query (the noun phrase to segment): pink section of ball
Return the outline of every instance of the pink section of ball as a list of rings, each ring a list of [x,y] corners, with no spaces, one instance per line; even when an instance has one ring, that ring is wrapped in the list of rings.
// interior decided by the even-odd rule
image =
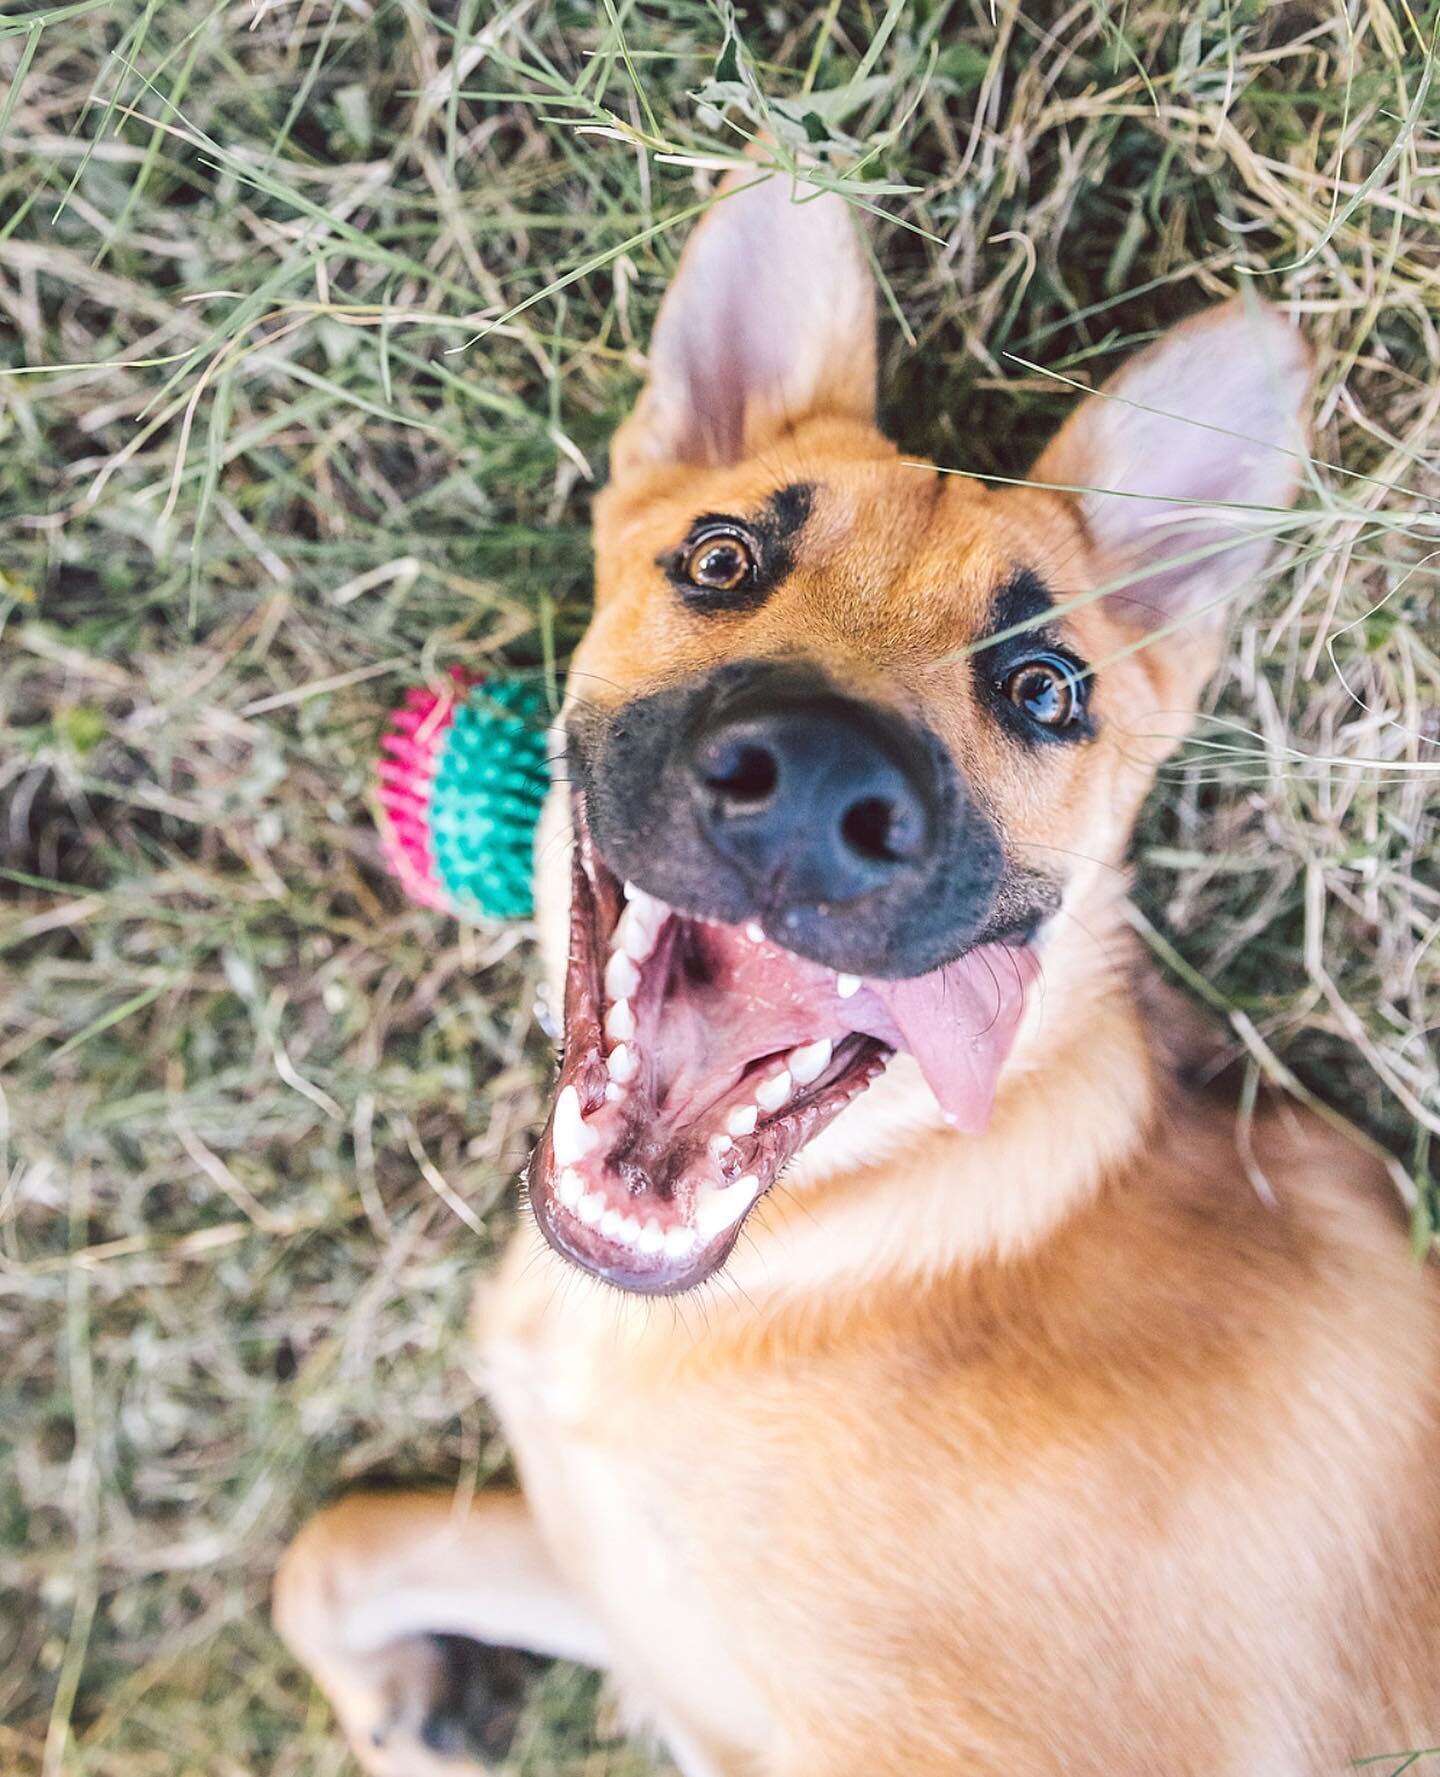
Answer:
[[[380,830],[382,850],[387,866],[411,898],[440,912],[454,912],[436,871],[429,821],[433,784],[457,703],[477,680],[459,669],[452,669],[453,689],[440,694],[424,686],[410,689],[382,738],[376,773],[376,792],[381,813]]]

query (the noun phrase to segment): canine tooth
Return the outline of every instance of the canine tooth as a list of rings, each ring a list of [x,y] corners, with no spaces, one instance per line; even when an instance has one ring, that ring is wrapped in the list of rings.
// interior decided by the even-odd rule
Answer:
[[[861,979],[857,976],[849,974],[837,974],[836,981],[836,989],[838,996],[842,999],[849,999],[858,991],[861,985]]]
[[[640,1231],[636,1244],[638,1250],[642,1255],[651,1256],[657,1255],[664,1249],[665,1239],[664,1234],[657,1219],[651,1216]]]
[[[760,1108],[768,1112],[773,1112],[779,1109],[790,1097],[792,1089],[792,1077],[788,1069],[782,1069],[779,1073],[761,1083],[756,1090],[756,1099]]]
[[[572,1168],[566,1168],[560,1171],[556,1186],[556,1194],[563,1205],[573,1210],[578,1204],[585,1191],[584,1182],[579,1172]]]
[[[829,1064],[832,1055],[833,1045],[829,1039],[820,1039],[810,1044],[794,1049],[787,1058],[793,1078],[798,1085],[807,1085],[815,1080]]]
[[[639,1060],[629,1046],[623,1042],[616,1045],[607,1058],[607,1069],[612,1081],[625,1085],[635,1078],[639,1068]]]
[[[758,1107],[752,1104],[733,1109],[727,1117],[725,1127],[727,1132],[733,1136],[744,1136],[753,1133],[758,1120]]]
[[[745,1174],[729,1189],[737,1196],[743,1196],[752,1201],[759,1193],[760,1183],[757,1175],[751,1174]]]
[[[651,944],[671,911],[666,904],[633,884],[628,884],[624,887],[627,907],[620,922],[622,926],[629,921],[635,929],[647,932]]]
[[[750,1199],[739,1195],[731,1189],[717,1189],[705,1192],[697,1201],[694,1213],[694,1230],[701,1242],[706,1242],[729,1230],[749,1206]]]
[[[764,932],[762,926],[756,921],[750,921],[744,926],[745,935],[753,943],[758,944],[764,941]]]
[[[634,994],[640,982],[640,972],[634,960],[623,950],[612,951],[605,973],[605,986],[608,997],[613,1001],[628,998]]]
[[[629,906],[620,921],[615,934],[614,944],[637,962],[643,962],[653,951],[665,914],[657,907],[653,915],[637,900]]]
[[[677,1226],[665,1231],[663,1249],[666,1258],[680,1258],[689,1254],[696,1243],[695,1231],[691,1227]]]
[[[607,1082],[604,1095],[607,1103],[614,1105],[624,1104],[628,1096],[624,1087],[612,1079]]]
[[[605,1213],[605,1200],[601,1193],[596,1191],[583,1196],[575,1209],[579,1219],[589,1225],[599,1224]]]
[[[723,1133],[718,1133],[711,1136],[707,1143],[707,1151],[712,1159],[718,1161],[734,1147],[734,1141],[730,1135]]]
[[[587,1125],[581,1111],[577,1089],[572,1085],[566,1085],[557,1098],[553,1122],[552,1144],[555,1161],[562,1168],[574,1166],[585,1159],[595,1147],[600,1139],[596,1132]]]
[[[605,1032],[613,1041],[626,1042],[634,1037],[636,1026],[632,1007],[628,998],[616,998],[605,1019]]]
[[[624,1220],[623,1216],[615,1209],[611,1208],[605,1210],[599,1223],[599,1231],[608,1238],[614,1239],[620,1236]]]

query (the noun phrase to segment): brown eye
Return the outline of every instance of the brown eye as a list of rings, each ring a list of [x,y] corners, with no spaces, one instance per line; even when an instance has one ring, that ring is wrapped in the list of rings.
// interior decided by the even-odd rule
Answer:
[[[691,585],[709,590],[732,592],[748,583],[755,573],[755,559],[750,547],[744,539],[734,533],[720,533],[701,538],[690,546],[681,561],[681,574]]]
[[[1046,654],[1027,661],[1011,672],[1001,686],[1004,695],[1033,722],[1048,729],[1065,728],[1078,719],[1084,711],[1084,680],[1074,664],[1058,655]]]

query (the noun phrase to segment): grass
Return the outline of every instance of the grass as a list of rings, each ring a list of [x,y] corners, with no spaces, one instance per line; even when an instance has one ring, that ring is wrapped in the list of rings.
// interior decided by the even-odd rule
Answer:
[[[378,726],[402,687],[452,664],[553,671],[586,618],[588,504],[708,164],[766,122],[787,152],[806,139],[867,210],[887,292],[883,353],[890,421],[902,443],[964,470],[1016,475],[1086,383],[1158,327],[1252,279],[1305,325],[1320,354],[1316,461],[1288,565],[1239,618],[1211,714],[1154,799],[1138,845],[1140,923],[1165,968],[1210,1002],[1253,1072],[1331,1106],[1384,1147],[1423,1248],[1434,1232],[1440,953],[1440,623],[1440,142],[1434,4],[1193,2],[750,4],[743,19],[701,1],[99,0],[7,7],[0,22],[0,1341],[0,1768],[15,1777],[344,1773],[325,1712],[265,1627],[267,1576],[282,1542],[317,1503],[369,1472],[484,1483],[507,1463],[457,1340],[470,1284],[502,1242],[548,1065],[528,1011],[534,964],[522,930],[463,931],[403,903],[379,870],[366,793]],[[558,1668],[538,1698],[514,1770],[619,1777],[651,1767],[598,1728],[594,1681]]]

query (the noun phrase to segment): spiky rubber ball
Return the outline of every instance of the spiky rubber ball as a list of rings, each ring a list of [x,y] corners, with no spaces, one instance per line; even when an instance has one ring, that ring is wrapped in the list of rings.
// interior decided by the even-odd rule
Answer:
[[[542,686],[530,680],[479,679],[457,672],[451,689],[413,688],[393,715],[382,741],[377,784],[382,841],[387,863],[412,899],[457,917],[499,920],[529,917],[533,909],[532,855],[535,829],[548,784],[547,724],[550,710]]]

